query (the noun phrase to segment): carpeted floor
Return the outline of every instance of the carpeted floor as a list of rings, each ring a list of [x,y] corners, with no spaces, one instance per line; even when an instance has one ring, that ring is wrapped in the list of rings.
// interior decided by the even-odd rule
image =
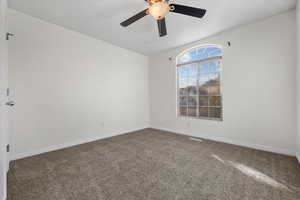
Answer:
[[[300,167],[295,158],[221,143],[204,140],[192,140],[186,136],[150,129],[139,131],[61,150],[19,160],[12,162],[11,169],[9,173],[9,200],[300,200]]]

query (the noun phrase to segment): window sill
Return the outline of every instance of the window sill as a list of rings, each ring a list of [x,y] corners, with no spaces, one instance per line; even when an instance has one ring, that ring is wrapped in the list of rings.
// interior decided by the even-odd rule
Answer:
[[[216,118],[202,117],[196,117],[182,116],[178,115],[177,118],[180,119],[192,119],[196,120],[194,119],[205,120],[212,121],[223,122],[223,118]]]

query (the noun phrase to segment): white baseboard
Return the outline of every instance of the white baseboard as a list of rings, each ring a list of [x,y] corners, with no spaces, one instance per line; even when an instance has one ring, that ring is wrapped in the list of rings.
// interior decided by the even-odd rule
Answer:
[[[63,144],[54,145],[43,148],[37,150],[21,153],[13,154],[11,158],[10,159],[11,161],[20,159],[36,155],[53,151],[70,147],[82,144],[91,142],[102,139],[109,138],[115,136],[124,134],[132,132],[149,128],[150,127],[144,127],[140,128],[124,131],[110,134],[110,135],[99,136],[97,137],[80,139],[72,142],[63,143]]]
[[[195,135],[189,134],[182,132],[178,132],[178,131],[167,128],[162,127],[152,126],[153,129],[158,129],[160,130],[172,132],[184,135],[195,137],[206,139],[214,141],[226,143],[236,145],[250,148],[260,150],[276,153],[281,154],[292,156],[295,156],[295,152],[291,150],[287,149],[277,148],[272,147],[258,144],[254,144],[242,141],[220,137],[209,136],[205,135]],[[298,155],[298,159],[300,158]]]
[[[276,148],[268,146],[256,144],[253,144],[245,142],[235,140],[221,137],[217,137],[204,135],[197,135],[187,134],[183,132],[179,132],[176,130],[174,130],[166,128],[154,126],[150,128],[166,131],[177,133],[189,136],[197,137],[210,140],[226,143],[255,149],[282,154],[292,156],[296,156],[300,164],[300,155],[299,153],[297,154],[293,151],[286,149]],[[65,144],[54,145],[33,151],[21,153],[16,154],[12,155],[11,160],[15,160],[32,156],[57,150],[65,148],[82,144],[94,141],[111,137],[135,131],[149,128],[150,127],[145,127],[137,129],[124,131],[122,132],[115,133],[108,135],[90,138],[81,139],[71,142],[63,143]]]

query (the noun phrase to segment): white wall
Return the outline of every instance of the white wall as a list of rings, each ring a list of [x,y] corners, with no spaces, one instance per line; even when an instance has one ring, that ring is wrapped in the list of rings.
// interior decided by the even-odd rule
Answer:
[[[150,57],[149,75],[150,79],[151,127],[168,130],[190,135],[218,140],[286,154],[295,154],[296,122],[296,106],[295,47],[295,11],[292,11],[258,22],[233,29],[190,45],[159,53]],[[175,59],[169,61],[169,57],[174,58],[186,48],[202,44],[219,44],[224,46],[225,53],[223,61],[223,88],[224,122],[176,118],[176,76]],[[225,47],[227,41],[231,41],[232,47]]]
[[[14,39],[9,42],[9,60],[10,78],[9,82],[16,105],[14,110],[11,114],[12,149],[13,159],[18,158],[75,144],[149,127],[148,97],[148,58],[144,56],[83,35],[29,16],[10,9],[8,14],[9,26],[9,31],[15,34]]]
[[[230,30],[198,42],[154,55],[150,57],[148,77],[148,60],[145,56],[129,51],[17,12],[9,9],[9,30],[17,35],[9,43],[10,85],[14,99],[17,103],[11,115],[12,148],[13,158],[17,158],[99,138],[105,137],[147,127],[149,126],[148,111],[148,78],[150,83],[150,123],[151,127],[253,147],[286,154],[294,154],[296,149],[295,139],[296,135],[296,106],[295,31],[295,11],[276,16],[266,20]],[[224,45],[225,54],[223,64],[224,122],[176,118],[176,99],[175,60],[169,61],[169,56],[174,58],[186,48],[209,43]],[[225,47],[227,41],[231,41],[232,47]]]
[[[300,161],[300,1],[298,0],[297,3],[297,31],[296,29],[297,37],[297,55],[296,53],[297,61],[297,75],[297,107],[298,105],[297,112],[297,135],[298,133],[297,142],[297,156],[299,163]]]
[[[6,98],[6,93],[5,93],[7,85],[7,47],[6,38],[5,38],[7,30],[6,23],[6,14],[7,4],[6,0],[0,0],[0,200],[5,200],[6,198],[6,186],[7,164],[7,155],[6,151],[7,139],[7,107],[5,106]]]

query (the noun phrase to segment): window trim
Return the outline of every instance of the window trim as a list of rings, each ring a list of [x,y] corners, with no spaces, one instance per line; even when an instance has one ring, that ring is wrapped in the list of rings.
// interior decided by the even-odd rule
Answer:
[[[222,56],[216,56],[212,57],[203,59],[195,60],[196,61],[187,62],[175,65],[177,66],[175,67],[180,67],[186,65],[199,63],[203,63],[211,61],[220,60],[224,57]]]
[[[223,52],[224,54],[224,50],[223,46],[216,44],[205,44],[201,45],[198,45],[188,48],[184,50],[176,56],[176,67],[178,64],[178,59],[186,53],[195,49],[202,48],[215,47],[221,49]]]
[[[222,76],[223,66],[222,62],[223,58],[224,50],[220,45],[216,45],[210,44],[208,45],[202,45],[194,47],[187,49],[179,54],[176,58],[176,86],[177,84],[176,91],[176,114],[177,118],[182,119],[199,119],[215,121],[223,121],[224,114],[223,101],[223,86],[222,82],[223,82]],[[199,110],[197,109],[197,115],[198,117],[180,115],[180,100],[179,79],[179,74],[178,67],[191,64],[197,64],[197,74],[198,72],[200,63],[210,62],[211,61],[220,61],[220,95],[214,95],[216,96],[220,96],[221,100],[221,106],[216,106],[216,107],[221,109],[221,116],[220,118],[206,117],[199,116]],[[180,57],[184,55],[186,53],[195,49],[202,48],[207,48],[210,47],[215,47],[221,49],[223,53],[222,55],[218,56],[211,57],[203,59],[196,60],[179,64],[177,64]],[[199,108],[200,108],[199,103],[199,98],[197,98],[197,108]],[[215,107],[213,106],[201,106],[204,107]],[[207,95],[208,97],[211,96],[215,96],[213,95]],[[197,95],[198,97],[201,95]],[[204,96],[206,95],[202,95],[200,96]],[[187,111],[188,113],[188,108]]]

